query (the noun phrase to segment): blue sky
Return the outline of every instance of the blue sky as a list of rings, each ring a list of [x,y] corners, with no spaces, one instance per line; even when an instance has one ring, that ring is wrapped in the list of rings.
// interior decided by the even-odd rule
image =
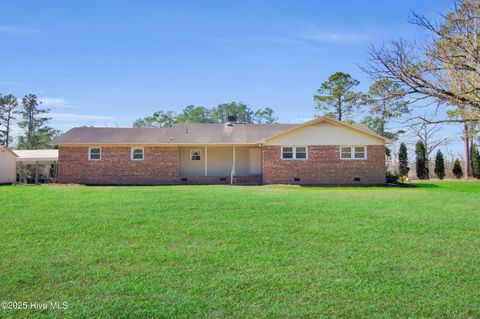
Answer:
[[[146,116],[158,110],[180,111],[184,106],[191,104],[212,107],[224,102],[243,101],[253,108],[273,107],[282,122],[296,122],[313,117],[316,113],[312,97],[319,85],[332,73],[339,71],[347,72],[361,81],[360,89],[366,90],[371,81],[357,66],[367,63],[369,46],[399,37],[414,38],[418,29],[408,23],[409,14],[414,11],[433,17],[452,8],[453,0],[353,1],[172,1],[47,1],[10,1],[2,4],[2,17],[0,21],[1,60],[0,92],[17,94],[36,93],[53,112],[53,125],[63,130],[80,125],[130,126],[135,118]]]

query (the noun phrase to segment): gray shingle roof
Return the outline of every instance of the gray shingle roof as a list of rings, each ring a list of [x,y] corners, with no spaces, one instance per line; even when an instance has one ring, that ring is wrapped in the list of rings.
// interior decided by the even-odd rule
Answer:
[[[220,124],[177,124],[170,128],[109,128],[87,127],[79,127],[73,128],[51,142],[51,144],[57,145],[66,144],[254,144],[268,137],[292,128],[301,124],[236,124],[230,127]]]

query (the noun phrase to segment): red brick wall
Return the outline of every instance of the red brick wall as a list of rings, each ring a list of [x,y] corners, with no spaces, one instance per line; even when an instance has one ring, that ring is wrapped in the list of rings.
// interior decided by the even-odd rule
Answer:
[[[263,154],[262,175],[264,184],[274,184],[278,183],[285,184],[353,184],[370,185],[385,184],[385,176],[386,172],[385,163],[385,146],[367,146],[367,160],[340,160],[340,146],[308,146],[308,160],[281,160],[281,146],[266,146],[262,149]],[[360,182],[355,182],[353,177],[360,177]],[[300,178],[300,182],[295,182],[293,178]]]
[[[88,161],[88,147],[59,147],[58,172],[58,183],[65,183],[96,184],[114,184],[118,185],[127,184],[147,185],[152,184],[175,184],[179,182],[178,171],[178,149],[175,147],[144,147],[144,161],[135,161],[131,160],[131,147],[102,147],[102,159],[99,161]]]

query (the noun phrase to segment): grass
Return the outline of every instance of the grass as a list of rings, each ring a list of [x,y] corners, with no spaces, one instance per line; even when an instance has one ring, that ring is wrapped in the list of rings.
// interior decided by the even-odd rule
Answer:
[[[174,317],[243,318],[320,318],[324,317],[367,318],[480,318],[480,182],[424,182],[413,188],[333,188],[273,186],[245,187],[213,186],[127,187],[0,186],[0,301],[28,302],[28,309],[0,310],[0,317],[10,318],[170,318]],[[69,302],[66,310],[31,310],[30,302],[48,303],[52,301]]]

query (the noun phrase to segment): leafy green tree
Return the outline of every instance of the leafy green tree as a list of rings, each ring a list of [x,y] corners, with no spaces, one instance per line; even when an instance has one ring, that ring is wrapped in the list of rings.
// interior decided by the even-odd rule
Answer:
[[[211,112],[209,109],[202,106],[188,105],[182,111],[177,117],[176,120],[177,123],[211,123],[214,121],[211,117]]]
[[[400,145],[399,152],[399,156],[398,154],[399,160],[399,166],[398,168],[400,176],[408,176],[409,171],[410,169],[408,163],[408,155],[406,145],[402,142]]]
[[[236,116],[237,122],[242,123],[253,123],[253,117],[254,113],[247,105],[242,102],[233,102],[229,103],[224,103],[219,105],[215,108],[211,110],[212,120],[217,123],[226,123],[228,120],[228,116]]]
[[[43,126],[37,130],[37,132],[33,135],[33,139],[30,144],[27,144],[25,140],[21,136],[19,142],[19,149],[48,149],[53,147],[49,143],[49,142],[60,135],[61,131],[54,128],[50,126]]]
[[[326,115],[334,117],[341,121],[344,120],[350,120],[353,110],[361,104],[361,99],[362,95],[353,89],[358,86],[360,82],[358,80],[354,79],[348,74],[340,72],[338,72],[331,75],[328,80],[321,84],[321,87],[317,90],[317,94],[313,97],[317,104],[316,108],[321,111]]]
[[[20,113],[23,120],[18,123],[18,126],[25,131],[24,135],[19,137],[19,148],[24,149],[40,149],[49,147],[48,141],[60,132],[46,125],[51,118],[46,116],[50,110],[46,109],[40,109],[39,107],[41,103],[34,94],[28,94],[23,97],[22,102],[23,109]]]
[[[260,124],[264,123],[269,124],[277,123],[278,122],[278,118],[274,116],[274,112],[272,108],[267,107],[264,109],[258,109],[254,114],[254,122]]]
[[[457,179],[459,179],[463,177],[463,172],[459,159],[456,159],[454,162],[454,166],[452,171],[454,175]]]
[[[426,150],[425,146],[423,142],[420,141],[416,143],[416,147],[415,151],[416,155],[416,171],[417,177],[421,180],[429,179],[429,172]]]
[[[400,84],[399,84],[388,79],[382,79],[376,81],[371,85],[367,94],[363,98],[363,103],[370,106],[369,115],[364,118],[363,122],[378,134],[392,139],[396,139],[398,134],[403,131],[391,132],[387,132],[388,124],[394,119],[396,119],[409,112],[409,106],[410,102],[404,98],[405,93]]]
[[[478,178],[480,178],[480,153],[478,149],[478,145],[474,144],[473,143],[471,152],[472,156],[472,171],[473,177]]]
[[[19,104],[17,99],[13,94],[9,94],[4,96],[0,96],[0,144],[4,144],[8,147],[12,139],[11,136],[11,127],[13,122],[16,118],[15,114],[16,115],[20,113],[17,109]]]
[[[440,180],[444,179],[445,175],[445,169],[444,158],[443,154],[439,149],[436,154],[434,172]]]
[[[176,116],[174,112],[170,111],[159,111],[150,116],[146,117],[135,120],[132,127],[143,128],[150,128],[171,127],[176,121]]]

